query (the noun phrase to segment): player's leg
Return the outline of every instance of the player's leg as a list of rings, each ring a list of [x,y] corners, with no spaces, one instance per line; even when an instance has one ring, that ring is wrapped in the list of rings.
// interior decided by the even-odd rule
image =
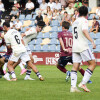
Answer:
[[[91,91],[86,87],[86,83],[90,80],[90,76],[91,77],[96,66],[95,58],[90,49],[89,49],[85,51],[81,53],[81,54],[83,61],[87,61],[89,65],[84,74],[84,76],[81,83],[80,82],[79,87],[84,89],[84,91],[89,92]]]
[[[76,86],[77,82],[77,72],[79,68],[80,64],[82,60],[80,54],[78,53],[74,53],[72,54],[73,58],[73,66],[71,72],[71,87],[70,92],[80,92],[80,90],[78,90]]]
[[[37,68],[32,62],[28,53],[26,52],[22,54],[24,55],[21,56],[22,61],[26,62],[29,67],[34,71],[41,81],[43,81],[44,80],[42,76],[39,72]]]

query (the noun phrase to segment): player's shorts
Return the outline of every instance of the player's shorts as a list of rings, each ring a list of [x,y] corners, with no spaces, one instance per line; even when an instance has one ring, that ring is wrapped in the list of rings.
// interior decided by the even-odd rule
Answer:
[[[6,58],[4,59],[9,59],[10,55],[5,55],[7,54],[4,55],[2,56]]]
[[[75,63],[81,63],[82,59],[84,61],[82,62],[88,61],[95,60],[95,58],[93,54],[90,49],[88,49],[80,53],[74,53],[76,52],[72,53],[73,61]]]
[[[65,67],[69,61],[69,63],[73,63],[72,60],[72,56],[63,56],[58,59],[58,63],[61,67]]]
[[[28,53],[28,54],[32,54],[30,49],[29,46],[27,46],[25,47]]]
[[[30,60],[31,60],[29,54],[26,52],[24,52],[22,53],[17,56],[15,56],[12,52],[12,54],[9,59],[10,60],[16,62],[20,59],[24,62],[26,62]]]

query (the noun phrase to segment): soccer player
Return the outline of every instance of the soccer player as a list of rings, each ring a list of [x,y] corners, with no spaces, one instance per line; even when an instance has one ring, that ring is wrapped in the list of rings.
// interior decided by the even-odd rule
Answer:
[[[62,32],[59,32],[58,34],[58,38],[60,42],[61,47],[60,56],[59,60],[58,61],[57,68],[64,73],[66,73],[67,74],[66,79],[66,81],[68,81],[70,77],[70,71],[68,71],[65,67],[69,61],[69,63],[73,63],[72,58],[72,43],[73,45],[72,41],[73,43],[73,38],[72,33],[68,31],[69,27],[70,27],[70,23],[65,21],[63,22],[62,23]],[[79,68],[79,72],[84,76],[85,71],[80,67]],[[91,83],[90,79],[88,82]]]
[[[22,34],[23,40],[28,53],[31,59],[32,63],[34,63],[34,59],[33,59],[31,51],[29,47],[28,48],[28,43],[32,40],[36,38],[39,32],[42,31],[41,28],[43,29],[43,28],[45,24],[43,21],[39,21],[37,24],[37,27],[36,28],[32,27],[28,29],[27,30],[26,32]],[[24,79],[25,80],[32,80],[30,79],[31,69],[30,70],[28,65],[27,67],[28,67],[27,73],[26,71],[26,75]],[[38,75],[39,73],[39,72],[35,65],[34,64],[34,68],[37,70],[33,72],[37,73],[35,74]],[[24,62],[23,64],[25,64]]]
[[[95,58],[90,49],[88,45],[88,39],[92,44],[94,50],[96,47],[95,43],[94,42],[90,36],[88,32],[88,19],[87,21],[86,17],[88,13],[88,11],[87,7],[83,6],[79,8],[79,16],[80,16],[72,25],[73,41],[72,53],[73,61],[73,67],[71,71],[71,87],[70,92],[82,92],[76,87],[77,81],[77,72],[79,67],[82,60],[85,61],[87,61],[89,65],[85,72],[84,76],[81,82],[78,86],[79,87],[83,89],[84,91],[89,92],[91,91],[86,87],[86,84],[89,80],[93,73],[93,71],[95,68],[96,67]]]
[[[27,63],[28,66],[32,68],[33,71],[37,71],[35,67],[34,69],[34,66],[31,61],[30,56],[28,54],[24,45],[24,43],[20,34],[17,30],[13,29],[10,29],[10,24],[8,22],[4,22],[3,25],[4,30],[7,31],[5,35],[4,36],[5,41],[8,48],[12,48],[12,54],[8,62],[7,66],[10,73],[12,77],[11,81],[16,81],[17,80],[14,70],[14,66],[13,65],[17,62],[21,60]],[[40,80],[44,80],[42,76],[41,76],[39,72],[38,72],[37,76],[38,76]],[[42,30],[42,28],[38,26],[40,30],[41,28]]]

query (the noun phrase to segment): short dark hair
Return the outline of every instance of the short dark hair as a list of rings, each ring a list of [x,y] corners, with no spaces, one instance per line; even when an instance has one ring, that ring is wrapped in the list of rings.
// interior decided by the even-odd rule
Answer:
[[[3,26],[10,27],[10,23],[9,22],[5,22],[4,21]]]
[[[87,16],[88,12],[88,8],[85,6],[83,6],[79,8],[79,16]]]
[[[37,25],[41,27],[42,29],[45,25],[45,22],[43,21],[38,21]]]
[[[70,23],[66,21],[63,21],[62,23],[62,27],[66,28],[64,29],[69,29],[70,25]]]

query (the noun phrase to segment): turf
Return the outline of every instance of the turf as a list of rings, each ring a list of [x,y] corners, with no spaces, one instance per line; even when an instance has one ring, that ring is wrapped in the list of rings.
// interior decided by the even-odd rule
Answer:
[[[91,79],[93,83],[91,84],[87,84],[88,88],[93,92],[89,93],[84,92],[80,93],[70,93],[70,81],[68,82],[65,81],[66,74],[63,73],[59,71],[56,67],[57,66],[37,66],[40,72],[43,76],[45,79],[45,81],[40,81],[34,73],[32,71],[31,77],[37,80],[33,81],[27,81],[23,80],[25,76],[25,75],[20,76],[20,68],[18,67],[15,69],[18,80],[15,82],[9,82],[3,79],[4,78],[0,79],[0,100],[99,100],[100,96],[100,66],[97,66],[97,67],[94,72],[92,77],[91,78]],[[78,73],[78,84],[81,81],[82,77],[80,73]],[[72,66],[70,66],[69,65],[68,70],[71,70]],[[86,69],[86,66],[83,66],[83,69]]]

